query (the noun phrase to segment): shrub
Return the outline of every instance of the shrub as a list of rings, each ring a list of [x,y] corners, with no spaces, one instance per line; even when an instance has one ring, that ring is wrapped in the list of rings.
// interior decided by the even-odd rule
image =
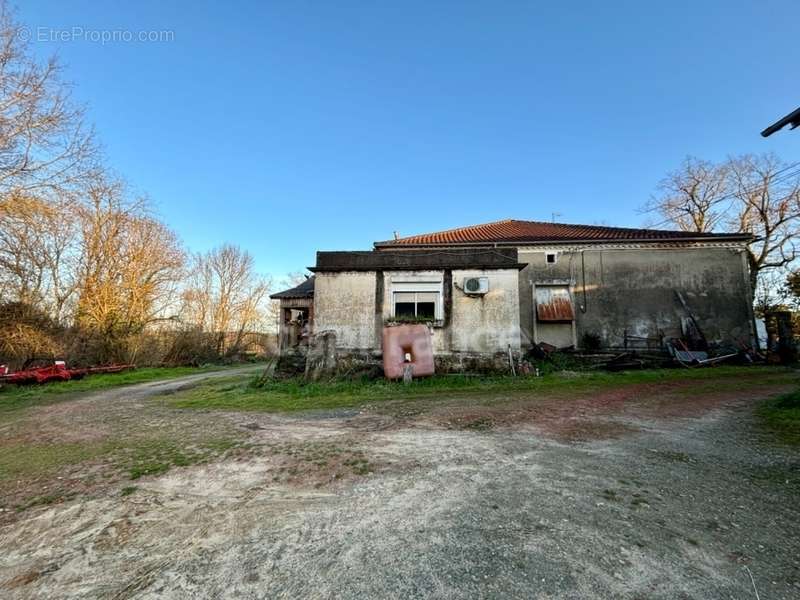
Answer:
[[[599,334],[591,332],[585,332],[581,338],[581,348],[587,351],[599,351],[602,347],[602,339]]]

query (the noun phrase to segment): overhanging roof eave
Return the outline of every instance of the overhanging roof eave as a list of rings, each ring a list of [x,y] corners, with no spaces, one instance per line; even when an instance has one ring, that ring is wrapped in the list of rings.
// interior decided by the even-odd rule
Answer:
[[[346,272],[350,271],[357,272],[392,271],[406,271],[423,270],[427,271],[448,270],[468,270],[472,269],[491,270],[514,269],[521,270],[529,265],[519,262],[500,265],[496,264],[450,265],[437,265],[433,266],[417,265],[407,265],[403,266],[395,265],[373,266],[353,266],[341,265],[325,267],[308,267],[308,270],[315,273],[326,272]]]
[[[753,236],[749,234],[717,234],[713,236],[701,236],[666,238],[657,239],[649,238],[609,239],[574,239],[495,241],[455,242],[440,242],[406,243],[398,244],[391,241],[376,242],[372,245],[377,249],[392,249],[396,250],[424,248],[471,247],[501,247],[568,245],[585,244],[589,245],[596,244],[653,244],[695,242],[724,242],[736,241],[747,242],[752,241]]]

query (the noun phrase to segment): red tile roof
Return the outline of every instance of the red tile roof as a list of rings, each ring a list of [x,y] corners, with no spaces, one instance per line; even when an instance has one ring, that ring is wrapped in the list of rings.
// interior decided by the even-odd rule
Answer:
[[[524,244],[576,242],[644,242],[706,240],[738,240],[745,241],[751,239],[750,234],[727,234],[703,233],[648,229],[641,229],[555,223],[507,219],[505,220],[401,238],[393,240],[375,242],[375,247],[459,245],[464,244]]]

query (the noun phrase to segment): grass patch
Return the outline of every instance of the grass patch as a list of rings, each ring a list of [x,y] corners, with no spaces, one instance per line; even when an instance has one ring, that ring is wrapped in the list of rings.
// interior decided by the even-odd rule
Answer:
[[[776,433],[781,441],[794,445],[800,445],[800,389],[793,392],[766,401],[758,408],[758,415],[766,428]]]
[[[115,462],[122,470],[126,472],[129,479],[135,480],[145,476],[161,475],[174,467],[183,467],[203,463],[219,456],[238,445],[237,441],[232,438],[219,438],[192,443],[181,443],[172,439],[153,439],[140,442],[134,445],[119,449]]]
[[[10,385],[0,386],[0,414],[16,411],[35,405],[52,403],[69,397],[73,394],[92,391],[157,380],[165,380],[195,374],[218,370],[225,368],[220,366],[210,366],[206,367],[157,367],[136,369],[119,373],[91,375],[81,380],[22,386]]]
[[[88,443],[53,443],[51,444],[13,444],[0,446],[0,481],[10,479],[37,476],[55,471],[61,468],[86,461],[103,454],[107,449],[106,444]]]
[[[723,384],[736,388],[750,382],[757,385],[797,382],[799,378],[795,372],[784,368],[764,367],[722,367],[692,370],[664,369],[614,373],[600,372],[570,373],[566,375],[559,373],[536,377],[445,375],[416,380],[409,385],[383,380],[312,382],[297,380],[261,382],[257,379],[229,378],[204,383],[194,388],[170,396],[165,402],[176,408],[221,409],[248,411],[290,412],[308,410],[326,410],[359,406],[369,403],[440,396],[444,394],[471,396],[477,394],[516,392],[564,394],[598,391],[618,386],[642,384],[730,379]],[[708,387],[720,391],[720,381],[716,381]],[[484,398],[483,403],[493,402],[493,398]]]
[[[122,488],[120,492],[120,495],[124,497],[124,496],[128,496],[132,494],[138,490],[138,486],[133,485],[129,485]]]
[[[238,446],[239,442],[233,438],[224,437],[192,441],[158,438],[134,439],[99,442],[36,444],[16,444],[0,446],[0,481],[18,478],[36,477],[53,473],[65,467],[102,457],[122,471],[132,480],[148,475],[160,475],[174,467],[187,466],[206,462]]]
[[[619,501],[620,499],[616,491],[611,489],[605,489],[601,494],[603,498],[609,501]]]
[[[466,430],[477,431],[486,431],[491,430],[494,426],[494,421],[489,417],[477,417],[479,418],[472,419],[463,424],[462,428]]]
[[[279,483],[290,483],[300,481],[307,483],[314,483],[318,486],[325,482],[333,481],[352,475],[364,476],[374,472],[376,465],[371,462],[363,451],[350,445],[324,441],[307,441],[305,442],[284,442],[269,444],[263,447],[263,451],[268,452],[274,461],[276,469],[273,481]]]

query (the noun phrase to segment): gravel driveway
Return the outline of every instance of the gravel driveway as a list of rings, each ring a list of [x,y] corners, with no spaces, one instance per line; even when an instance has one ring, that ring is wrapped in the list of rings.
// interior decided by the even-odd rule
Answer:
[[[370,459],[362,475],[328,481],[324,465],[315,471],[316,477],[278,476],[278,472],[294,473],[284,459],[296,451],[242,453],[214,463],[171,470],[166,475],[141,479],[138,492],[125,496],[110,492],[34,511],[0,529],[0,591],[3,598],[652,598],[756,598],[751,574],[762,599],[800,598],[800,456],[796,449],[775,444],[754,422],[753,408],[757,400],[783,390],[766,386],[756,391],[679,396],[692,410],[677,410],[653,389],[630,389],[625,397],[587,397],[565,405],[564,399],[519,398],[513,408],[487,414],[479,398],[457,404],[457,410],[408,416],[372,409],[290,417],[253,413],[191,413],[242,431],[253,448],[292,444],[292,448],[331,448]],[[130,401],[143,413],[157,408],[138,391]],[[530,405],[538,409],[521,418]]]

